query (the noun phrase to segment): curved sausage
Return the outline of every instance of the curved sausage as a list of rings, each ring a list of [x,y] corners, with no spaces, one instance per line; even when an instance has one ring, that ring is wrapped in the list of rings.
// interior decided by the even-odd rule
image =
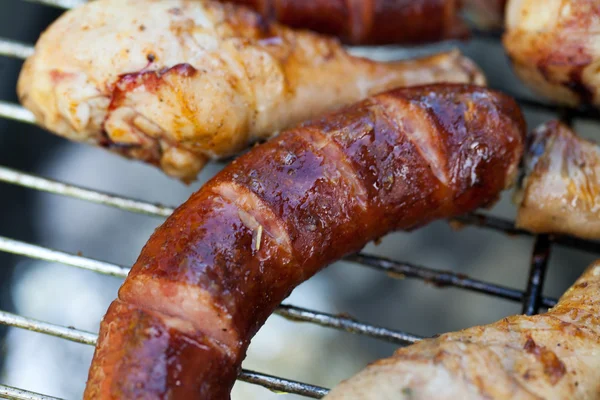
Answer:
[[[232,162],[175,211],[150,238],[104,318],[85,393],[85,399],[184,399],[227,400],[252,336],[293,288],[332,262],[393,230],[411,230],[435,220],[462,214],[493,203],[503,189],[511,185],[517,172],[525,128],[524,121],[516,102],[497,92],[470,85],[433,85],[389,91],[286,132]]]

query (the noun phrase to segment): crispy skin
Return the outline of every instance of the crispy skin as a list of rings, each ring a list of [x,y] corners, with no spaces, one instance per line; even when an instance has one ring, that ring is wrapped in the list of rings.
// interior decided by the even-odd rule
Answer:
[[[460,7],[459,0],[316,0],[309,1],[300,0],[221,0],[229,1],[248,6],[258,11],[266,18],[297,28],[304,28],[339,37],[343,42],[351,44],[420,44],[448,39],[465,38],[468,34],[468,29],[459,16]]]
[[[571,129],[557,121],[552,121],[537,128],[530,136],[524,160],[525,174],[515,200],[519,206],[516,226],[538,233],[547,233],[568,234],[590,239],[600,239],[600,148],[597,144],[578,137]]]
[[[556,307],[545,314],[533,316],[512,316],[489,325],[475,327],[429,339],[399,350],[390,358],[378,361],[332,390],[325,400],[441,400],[460,399],[503,400],[507,399],[530,400],[596,400],[600,392],[600,361],[598,357],[600,338],[600,319],[598,305],[600,301],[600,261],[596,261],[563,296]]]
[[[510,0],[507,5],[506,20],[506,32],[503,39],[505,48],[512,61],[516,73],[527,85],[539,94],[548,98],[555,102],[573,106],[584,104],[599,105],[598,88],[600,84],[600,2],[596,0]]]
[[[98,0],[81,6],[64,14],[39,38],[34,55],[27,60],[19,78],[18,91],[22,104],[32,111],[42,126],[70,139],[100,145],[120,154],[159,166],[168,174],[186,181],[192,181],[208,159],[228,157],[242,150],[252,142],[266,139],[283,129],[328,111],[391,88],[437,82],[484,83],[483,76],[474,64],[455,51],[415,61],[380,63],[350,56],[336,40],[270,23],[244,7],[198,0]]]
[[[525,123],[516,103],[504,95],[475,86],[435,85],[386,92],[330,115],[288,131],[247,153],[226,167],[180,207],[150,238],[104,319],[85,394],[85,399],[189,399],[203,392],[202,400],[224,400],[229,392],[248,345],[251,338],[275,308],[296,286],[330,263],[393,230],[411,230],[437,219],[457,215],[494,202],[502,190],[513,183],[522,149]],[[167,338],[186,337],[200,345],[182,347],[175,342],[166,348]],[[172,387],[171,370],[178,367],[179,380],[188,386]],[[153,325],[161,332],[159,344]]]

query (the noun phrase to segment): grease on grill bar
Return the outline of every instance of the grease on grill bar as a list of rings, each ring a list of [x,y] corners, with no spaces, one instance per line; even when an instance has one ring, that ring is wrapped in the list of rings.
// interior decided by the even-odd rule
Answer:
[[[38,332],[83,344],[90,345],[95,345],[97,339],[97,335],[89,332],[79,330],[72,327],[66,327],[52,324],[0,311],[0,323],[6,325]],[[298,394],[313,398],[320,398],[327,394],[327,389],[317,386],[277,377],[243,369],[238,378],[239,380],[260,385],[272,390],[295,394]],[[18,397],[4,392],[6,386],[0,386],[0,398],[19,399],[40,399],[40,397]],[[41,397],[41,399],[57,399],[52,397]],[[12,389],[20,392],[29,393],[19,389]]]

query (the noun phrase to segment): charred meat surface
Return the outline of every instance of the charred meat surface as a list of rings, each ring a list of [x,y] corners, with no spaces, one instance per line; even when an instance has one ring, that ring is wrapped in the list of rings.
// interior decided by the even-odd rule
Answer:
[[[515,71],[525,84],[539,94],[557,103],[574,106],[582,104],[600,105],[598,90],[600,82],[600,0],[510,0],[507,5],[506,16],[506,32],[503,39],[504,46],[513,64]]]
[[[598,357],[600,336],[600,261],[596,261],[562,297],[557,305],[545,314],[533,316],[512,316],[489,325],[478,326],[428,339],[399,350],[390,358],[378,361],[332,390],[325,400],[446,400],[455,399],[478,400],[502,400],[509,399],[532,400],[582,400],[597,399],[600,392],[600,361]]]
[[[40,125],[64,137],[101,146],[123,155],[158,166],[168,174],[188,182],[193,180],[209,159],[228,157],[244,149],[249,143],[266,139],[283,129],[379,92],[401,86],[446,82],[484,84],[484,78],[475,65],[456,52],[445,53],[420,60],[379,63],[351,56],[333,39],[303,31],[296,31],[271,23],[245,7],[198,0],[98,0],[80,6],[67,12],[44,32],[36,45],[34,54],[25,63],[18,82],[18,92],[22,104],[33,112]]]
[[[524,158],[524,175],[515,199],[518,205],[517,226],[536,233],[545,233],[566,234],[591,239],[600,239],[600,147],[595,143],[578,137],[573,130],[556,120],[537,127],[530,136]]]
[[[226,167],[173,213],[151,236],[103,320],[84,399],[180,399],[227,400],[251,338],[279,303],[299,284],[329,264],[393,230],[412,230],[440,218],[463,214],[494,203],[502,190],[513,184],[522,152],[526,124],[516,103],[503,94],[472,85],[443,84],[392,90],[285,132],[265,144],[256,147]]]

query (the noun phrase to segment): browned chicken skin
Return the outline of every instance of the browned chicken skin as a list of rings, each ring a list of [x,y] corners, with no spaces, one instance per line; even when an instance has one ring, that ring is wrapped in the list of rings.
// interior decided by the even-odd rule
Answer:
[[[76,8],[64,14],[40,37],[33,56],[26,61],[19,79],[18,91],[21,102],[34,113],[38,122],[49,130],[73,140],[100,145],[120,154],[159,166],[168,174],[186,181],[192,181],[209,159],[228,157],[244,149],[252,142],[268,139],[282,129],[381,91],[396,87],[437,82],[484,83],[483,76],[472,62],[454,52],[407,62],[379,63],[351,56],[333,39],[269,23],[245,7],[200,0],[97,0]]]
[[[470,85],[434,85],[389,91],[286,132],[232,162],[189,199],[152,235],[104,318],[85,393],[85,399],[178,399],[227,400],[250,340],[272,311],[296,286],[332,262],[391,231],[415,229],[434,220],[462,214],[493,203],[501,191],[513,183],[522,153],[525,124],[516,102],[497,92]]]
[[[600,0],[510,0],[507,5],[506,16],[506,32],[503,40],[505,49],[512,61],[515,71],[525,84],[539,94],[559,103],[573,106],[584,104],[600,105],[598,90],[600,83]]]
[[[596,143],[580,138],[568,127],[557,121],[552,121],[537,128],[530,136],[524,160],[525,175],[515,199],[519,206],[516,224],[520,227],[537,233],[548,233],[567,234],[592,239],[600,239],[600,148]]]
[[[429,339],[399,350],[390,358],[378,361],[332,390],[325,400],[508,400],[596,400],[600,394],[600,260],[593,264],[562,297],[556,307],[545,314],[533,316],[512,316],[489,325],[475,327]]]

